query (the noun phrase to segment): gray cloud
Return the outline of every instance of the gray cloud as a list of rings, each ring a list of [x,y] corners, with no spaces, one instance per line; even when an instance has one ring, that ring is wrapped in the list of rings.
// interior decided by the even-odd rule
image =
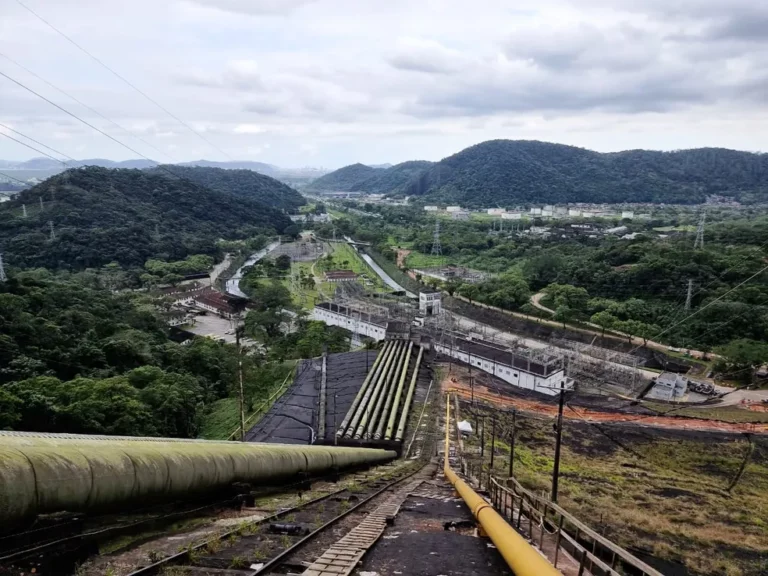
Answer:
[[[393,68],[406,71],[433,74],[452,74],[460,71],[465,63],[465,59],[460,52],[448,48],[436,42],[418,39],[405,39],[400,41],[394,52],[386,59]]]
[[[192,3],[229,12],[251,15],[286,15],[303,5],[315,2],[317,0],[186,0]]]

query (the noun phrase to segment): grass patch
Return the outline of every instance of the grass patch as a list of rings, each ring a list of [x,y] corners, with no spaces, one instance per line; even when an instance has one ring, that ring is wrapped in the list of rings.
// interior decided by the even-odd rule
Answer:
[[[198,438],[210,440],[226,440],[240,425],[239,402],[237,398],[225,398],[216,401],[211,405],[211,409],[203,417]],[[253,405],[257,408],[254,412],[246,413],[246,428],[253,426],[257,423],[259,417],[253,415],[260,412],[264,415],[270,408],[272,403],[281,397],[277,395],[266,406],[264,402],[278,392],[283,383],[285,372],[283,377],[273,382],[269,389],[264,391],[261,397],[254,399]]]
[[[430,255],[414,251],[407,256],[405,263],[408,268],[416,268],[435,267],[445,265],[450,258],[443,256]]]

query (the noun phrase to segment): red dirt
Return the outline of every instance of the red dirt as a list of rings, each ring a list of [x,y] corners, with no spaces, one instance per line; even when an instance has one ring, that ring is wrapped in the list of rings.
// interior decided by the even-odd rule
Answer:
[[[600,423],[638,423],[638,425],[660,428],[740,433],[744,432],[768,434],[768,423],[731,423],[713,420],[695,418],[614,413],[579,407],[564,411],[564,418]],[[513,407],[522,411],[556,418],[558,410],[557,406],[531,399],[502,396],[489,390],[486,386],[476,383],[474,387],[474,397],[500,407]],[[441,381],[441,391],[455,393],[465,399],[472,398],[472,393],[464,371],[454,366],[452,373]]]

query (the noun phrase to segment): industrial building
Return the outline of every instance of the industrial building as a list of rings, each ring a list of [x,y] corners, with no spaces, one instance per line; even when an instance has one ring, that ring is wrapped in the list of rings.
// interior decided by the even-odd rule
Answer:
[[[328,302],[323,302],[316,305],[309,316],[313,320],[321,321],[329,325],[343,328],[378,341],[386,339],[388,320],[384,317],[370,314],[351,307]]]
[[[442,300],[441,293],[438,291],[429,292],[423,291],[419,293],[419,311],[421,314],[426,316],[439,315],[442,310]]]
[[[490,374],[512,385],[552,396],[559,393],[560,389],[573,390],[574,380],[566,376],[563,357],[546,354],[537,354],[534,350],[505,348],[498,344],[468,337],[454,332],[439,342],[435,341],[432,346],[438,352]]]
[[[430,277],[444,282],[452,279],[456,279],[471,283],[477,283],[488,279],[491,275],[488,273],[464,267],[451,265],[446,265],[448,266],[413,269],[414,273],[419,274],[424,277]]]
[[[650,391],[646,395],[646,399],[653,399],[669,401],[679,400],[687,393],[688,381],[686,377],[675,373],[666,372],[658,376]]]

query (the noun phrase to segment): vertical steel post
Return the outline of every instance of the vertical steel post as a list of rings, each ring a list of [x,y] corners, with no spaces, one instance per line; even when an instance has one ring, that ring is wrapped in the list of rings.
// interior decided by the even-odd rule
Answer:
[[[560,456],[561,450],[562,430],[564,399],[565,392],[564,385],[564,381],[561,381],[560,397],[559,400],[558,417],[556,427],[556,441],[552,484],[551,501],[557,504],[559,478]]]

